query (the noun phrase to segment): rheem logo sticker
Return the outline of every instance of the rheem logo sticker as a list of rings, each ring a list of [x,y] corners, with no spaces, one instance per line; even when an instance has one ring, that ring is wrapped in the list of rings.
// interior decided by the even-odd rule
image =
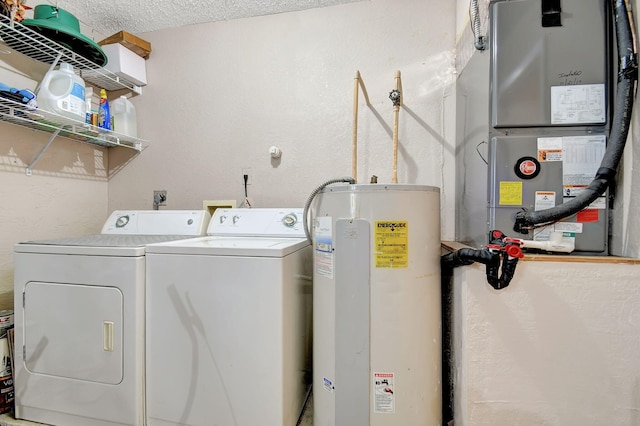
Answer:
[[[532,157],[521,157],[516,163],[514,167],[514,171],[519,178],[524,179],[530,179],[534,178],[539,174],[540,170],[540,164],[536,158]]]

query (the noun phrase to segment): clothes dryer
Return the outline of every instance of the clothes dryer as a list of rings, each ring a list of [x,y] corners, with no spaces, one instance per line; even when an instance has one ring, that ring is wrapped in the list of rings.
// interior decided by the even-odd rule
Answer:
[[[312,254],[302,226],[302,209],[217,209],[209,225],[208,236],[185,241],[150,245],[147,249],[147,411],[149,425],[234,426],[295,426],[311,385]]]
[[[115,211],[108,219],[99,235],[20,243],[14,246],[15,304],[15,418],[66,426],[145,425],[144,353],[145,246],[150,243],[189,238],[205,235],[210,216],[206,211]]]

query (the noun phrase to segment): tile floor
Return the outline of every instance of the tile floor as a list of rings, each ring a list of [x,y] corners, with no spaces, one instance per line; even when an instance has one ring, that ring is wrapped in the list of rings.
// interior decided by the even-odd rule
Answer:
[[[11,413],[7,413],[0,415],[0,426],[30,426],[43,425],[40,423],[36,423],[28,421],[20,420],[16,420],[12,411]]]

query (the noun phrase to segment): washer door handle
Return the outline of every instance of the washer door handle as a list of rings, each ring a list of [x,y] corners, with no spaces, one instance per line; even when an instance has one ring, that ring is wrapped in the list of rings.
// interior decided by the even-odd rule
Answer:
[[[113,334],[114,326],[114,322],[110,321],[103,321],[103,351],[113,352],[114,348],[113,341],[114,343],[114,332]]]

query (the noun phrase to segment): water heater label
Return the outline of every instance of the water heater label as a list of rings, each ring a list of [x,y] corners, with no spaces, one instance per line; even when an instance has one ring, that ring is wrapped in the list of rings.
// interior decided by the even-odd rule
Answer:
[[[375,221],[375,268],[408,268],[408,221]]]
[[[374,372],[372,381],[373,387],[374,409],[374,413],[394,413],[395,409],[395,390],[394,373],[382,372]]]
[[[323,386],[324,390],[325,390],[332,393],[335,387],[334,388],[333,382],[329,379],[325,377],[323,377]]]
[[[606,121],[605,114],[605,88],[604,84],[592,84],[588,85],[551,86],[551,124],[576,124],[603,123]]]
[[[332,217],[317,217],[314,222],[315,248],[315,271],[319,274],[333,280],[333,273],[334,265],[333,258],[332,235]]]

